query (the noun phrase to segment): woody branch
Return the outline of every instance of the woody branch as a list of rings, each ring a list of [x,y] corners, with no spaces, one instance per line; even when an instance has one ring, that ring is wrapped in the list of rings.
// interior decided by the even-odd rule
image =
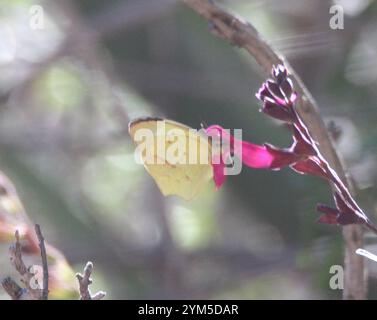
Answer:
[[[213,34],[229,42],[234,45],[244,49],[254,58],[267,75],[274,65],[283,64],[287,67],[290,73],[299,97],[297,104],[297,112],[300,117],[315,141],[319,142],[319,148],[321,153],[326,159],[329,164],[337,173],[341,182],[348,188],[350,187],[343,167],[329,136],[325,125],[318,111],[318,108],[313,98],[301,80],[296,74],[287,61],[281,56],[263,39],[255,28],[251,24],[220,8],[211,1],[207,0],[183,0],[183,2],[211,23],[211,30]],[[345,249],[344,268],[345,266],[344,281],[345,285],[343,295],[344,299],[364,299],[366,296],[366,285],[364,277],[364,264],[362,258],[355,253],[356,249],[363,246],[363,231],[361,226],[357,225],[348,225],[343,227],[343,235],[345,243]],[[330,180],[330,186],[335,189],[334,183]]]

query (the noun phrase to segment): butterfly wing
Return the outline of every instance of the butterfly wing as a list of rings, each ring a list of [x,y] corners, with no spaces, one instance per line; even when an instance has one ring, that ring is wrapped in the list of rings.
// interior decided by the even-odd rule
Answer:
[[[188,200],[195,198],[200,192],[202,188],[213,176],[213,171],[210,163],[211,155],[211,147],[207,137],[192,129],[182,124],[170,120],[155,118],[143,118],[131,122],[129,126],[129,131],[132,138],[138,147],[137,149],[146,169],[155,181],[164,195],[176,195]],[[144,135],[146,139],[140,139]]]

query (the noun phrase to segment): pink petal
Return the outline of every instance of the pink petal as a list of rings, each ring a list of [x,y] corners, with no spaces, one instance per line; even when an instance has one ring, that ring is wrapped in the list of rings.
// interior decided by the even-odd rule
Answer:
[[[273,155],[267,150],[266,146],[262,146],[256,145],[242,140],[242,162],[249,167],[261,169],[266,168],[270,168],[272,163],[274,159]],[[238,153],[236,149],[235,155],[239,156],[239,151]]]
[[[289,150],[276,148],[268,144],[261,146],[245,141],[241,141],[235,138],[224,129],[216,124],[206,129],[207,134],[213,137],[222,137],[222,146],[223,148],[224,142],[228,143],[230,148],[236,156],[240,158],[245,165],[252,168],[263,169],[281,169],[282,167],[290,165],[302,159],[302,156],[295,154]],[[228,154],[230,150],[224,150],[222,147],[223,156]]]
[[[235,138],[231,135],[225,130],[221,127],[217,125],[213,125],[206,129],[207,134],[212,136],[222,137],[222,146],[227,143],[236,156],[240,158],[244,164],[252,168],[270,168],[271,165],[274,159],[273,155],[269,152],[266,146],[262,146],[250,143],[251,142],[241,141]],[[228,155],[230,150],[225,150],[222,147],[222,158],[226,158]]]
[[[227,176],[224,174],[225,166],[223,162],[219,163],[221,164],[212,164],[213,169],[214,179],[215,185],[217,189],[221,187],[226,180]]]

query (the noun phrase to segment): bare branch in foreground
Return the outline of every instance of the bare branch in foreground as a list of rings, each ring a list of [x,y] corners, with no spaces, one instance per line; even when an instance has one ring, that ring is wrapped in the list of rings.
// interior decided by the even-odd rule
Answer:
[[[3,287],[11,297],[12,299],[23,300],[38,300],[42,298],[42,291],[38,282],[37,278],[30,268],[27,267],[23,260],[22,255],[22,250],[18,231],[15,232],[16,242],[9,248],[10,256],[10,260],[12,264],[17,271],[21,276],[21,281],[25,288],[23,289],[14,281],[10,278],[6,278],[2,283]]]
[[[41,299],[43,300],[47,300],[48,298],[48,285],[49,281],[48,264],[46,251],[44,238],[39,224],[35,224],[35,230],[39,243],[39,245],[41,253],[42,264],[43,270],[43,287]]]
[[[21,276],[22,287],[10,277],[4,278],[0,283],[12,300],[48,300],[48,273],[47,256],[44,239],[39,225],[35,225],[36,234],[38,239],[42,258],[43,268],[43,289],[41,289],[41,283],[38,282],[38,278],[32,269],[32,267],[27,267],[23,260],[20,239],[18,231],[15,232],[16,242],[9,248],[10,256],[10,260],[15,269]],[[93,283],[90,277],[93,270],[93,266],[92,262],[88,262],[85,267],[83,275],[79,274],[76,274],[79,284],[80,300],[99,300],[105,297],[106,293],[102,291],[100,291],[92,295],[89,289],[89,285]]]

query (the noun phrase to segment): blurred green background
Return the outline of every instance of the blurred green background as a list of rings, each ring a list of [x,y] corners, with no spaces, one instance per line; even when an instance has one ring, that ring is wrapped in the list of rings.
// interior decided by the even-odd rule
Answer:
[[[243,138],[258,143],[268,142],[281,147],[290,146],[290,134],[284,127],[258,112],[259,104],[253,96],[265,78],[251,56],[210,35],[208,23],[178,1],[168,0],[88,0],[62,1],[0,0],[0,167],[14,182],[31,220],[42,224],[46,239],[62,251],[78,272],[88,259],[95,263],[94,287],[108,292],[108,298],[127,299],[179,298],[300,299],[338,299],[342,291],[329,288],[330,265],[342,265],[343,248],[340,228],[316,224],[315,204],[319,202],[332,203],[328,186],[315,178],[300,176],[287,169],[280,172],[259,171],[244,168],[241,175],[230,177],[222,189],[215,192],[212,185],[196,200],[188,203],[174,197],[164,198],[147,172],[134,162],[134,148],[127,131],[128,120],[145,115],[164,117],[198,128],[202,122],[221,125],[226,128],[243,128]],[[251,22],[274,47],[286,56],[315,97],[341,156],[357,188],[357,198],[370,216],[376,220],[377,82],[377,2],[372,0],[338,0],[345,12],[344,30],[332,30],[329,26],[331,0],[230,0],[217,2]],[[369,298],[377,298],[377,264],[369,263]],[[7,274],[9,266],[6,244],[0,247],[0,276]],[[376,238],[366,233],[366,249],[377,252]],[[43,20],[34,21],[38,9],[43,9]]]

